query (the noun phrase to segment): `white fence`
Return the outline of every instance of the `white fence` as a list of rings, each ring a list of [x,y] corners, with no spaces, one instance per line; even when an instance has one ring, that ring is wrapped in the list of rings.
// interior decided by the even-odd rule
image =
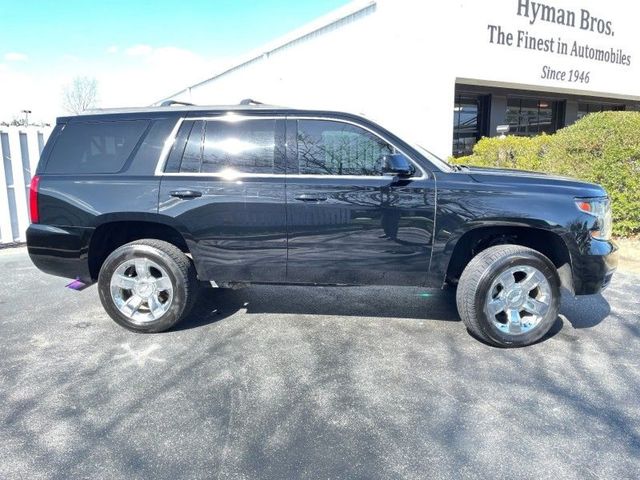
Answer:
[[[28,205],[29,187],[32,176],[36,169],[40,154],[51,131],[50,127],[0,127],[0,149],[2,156],[2,162],[0,162],[0,244],[7,244],[24,242],[26,230],[29,224]]]

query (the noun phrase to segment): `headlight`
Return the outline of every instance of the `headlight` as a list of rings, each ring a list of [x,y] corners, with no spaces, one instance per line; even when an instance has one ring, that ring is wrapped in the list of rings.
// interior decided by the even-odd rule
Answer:
[[[576,198],[576,204],[578,209],[597,218],[597,223],[595,229],[590,232],[592,237],[602,240],[610,240],[612,229],[612,224],[611,205],[610,200],[606,197],[601,197],[599,198]]]

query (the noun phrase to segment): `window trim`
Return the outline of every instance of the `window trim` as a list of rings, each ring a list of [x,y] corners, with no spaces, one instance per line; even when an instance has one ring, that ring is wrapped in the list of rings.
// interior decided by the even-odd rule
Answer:
[[[423,180],[430,177],[423,167],[404,151],[387,138],[370,128],[355,121],[333,117],[296,115],[265,116],[257,115],[244,115],[233,113],[219,116],[180,117],[169,136],[166,140],[158,160],[155,171],[155,176],[189,176],[208,177],[228,179],[228,173],[212,173],[164,172],[171,149],[175,143],[179,129],[185,120],[192,120],[237,122],[248,120],[324,120],[353,125],[367,131],[390,145],[407,158],[422,175],[409,177],[410,180]],[[313,174],[289,174],[275,173],[269,174],[242,172],[238,172],[232,179],[249,178],[276,178],[343,179],[390,179],[389,175],[372,176],[368,175],[335,175]]]

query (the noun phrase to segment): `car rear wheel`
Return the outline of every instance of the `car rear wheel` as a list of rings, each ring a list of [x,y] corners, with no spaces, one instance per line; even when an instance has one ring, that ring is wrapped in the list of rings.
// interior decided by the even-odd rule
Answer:
[[[101,268],[98,281],[100,299],[106,311],[115,322],[130,330],[149,333],[167,330],[184,318],[190,312],[198,287],[195,270],[192,262],[180,249],[169,243],[159,240],[145,239],[129,243],[118,248],[108,256]]]
[[[560,300],[560,283],[555,267],[547,257],[532,249],[516,245],[497,245],[489,248],[481,252],[469,262],[460,278],[456,298],[457,305],[460,316],[471,333],[490,344],[505,347],[525,346],[538,341],[547,333],[557,318]]]

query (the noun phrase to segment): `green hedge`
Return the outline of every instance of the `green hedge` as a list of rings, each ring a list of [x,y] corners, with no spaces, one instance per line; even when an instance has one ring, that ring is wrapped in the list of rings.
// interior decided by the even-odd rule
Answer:
[[[533,170],[569,176],[600,184],[606,189],[613,202],[614,236],[632,236],[640,234],[640,112],[602,112],[588,115],[572,125],[560,130],[554,134],[529,137],[483,138],[475,146],[472,155],[455,159],[454,163],[482,166],[489,166]]]

